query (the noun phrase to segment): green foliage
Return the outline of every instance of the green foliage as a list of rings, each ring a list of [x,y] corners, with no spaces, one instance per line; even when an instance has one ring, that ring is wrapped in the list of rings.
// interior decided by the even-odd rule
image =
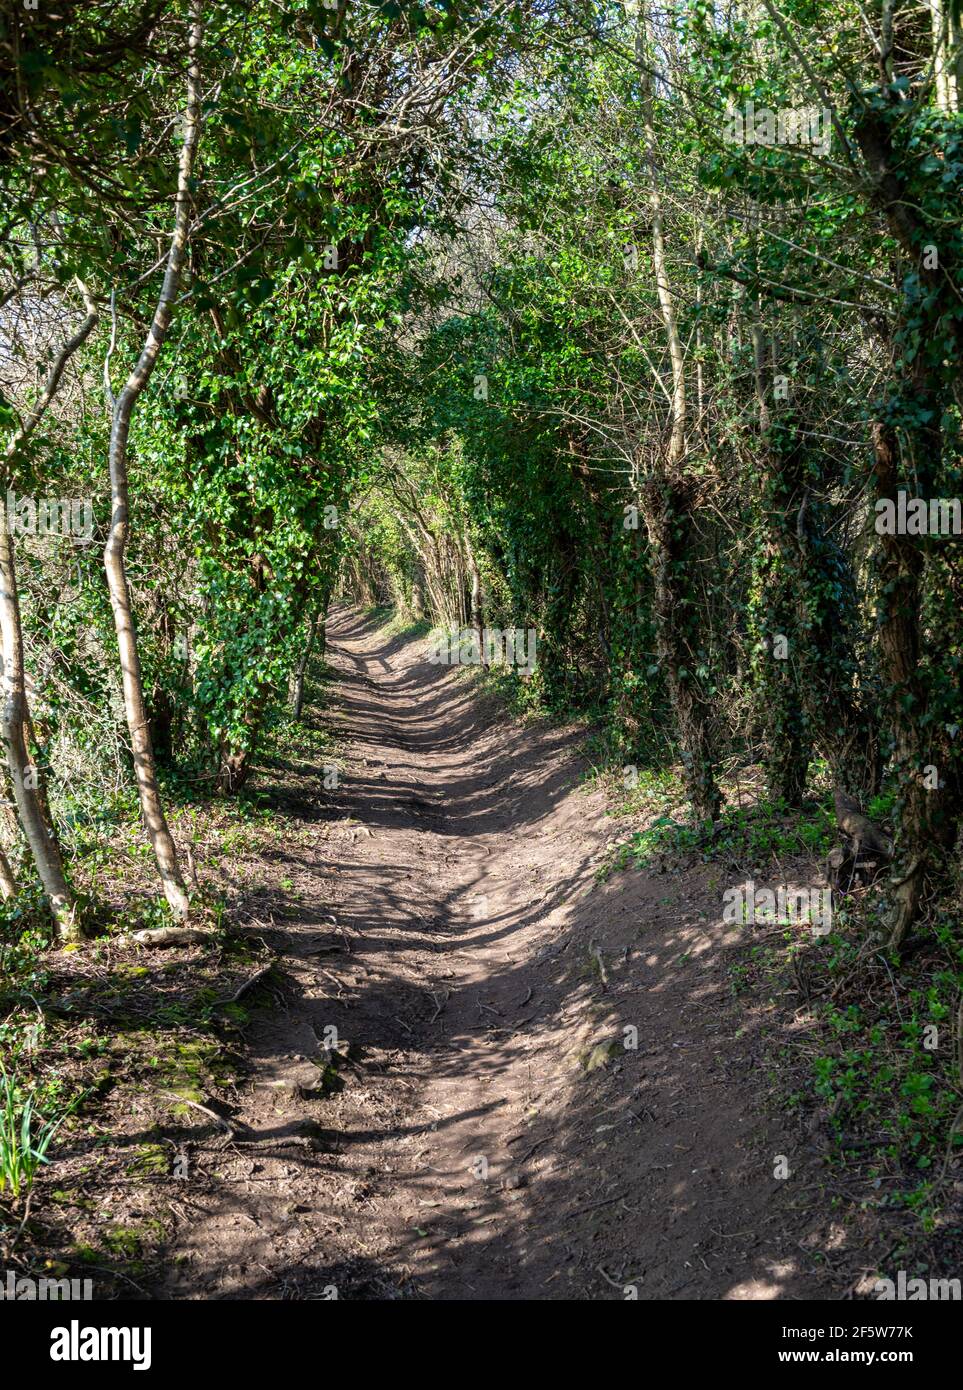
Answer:
[[[828,783],[894,829],[900,871],[879,892],[911,886],[910,910],[947,955],[895,1018],[861,1002],[829,1007],[815,1084],[826,1104],[883,1127],[888,1158],[923,1176],[899,1200],[930,1213],[952,1106],[944,1068],[919,1050],[918,1028],[946,1017],[960,962],[935,913],[953,870],[963,796],[963,593],[957,536],[884,537],[873,527],[874,507],[900,490],[937,499],[963,493],[963,129],[917,7],[894,7],[894,61],[870,33],[880,18],[848,0],[782,0],[779,21],[769,6],[564,6],[205,0],[199,62],[204,109],[177,305],[130,431],[128,568],[147,721],[164,791],[189,831],[211,791],[237,797],[220,854],[281,833],[245,780],[258,757],[277,758],[289,741],[327,757],[325,737],[287,714],[289,683],[334,594],[391,614],[398,637],[470,625],[535,632],[537,668],[486,670],[482,679],[516,710],[591,723],[598,764],[643,772],[620,812],[651,817],[602,867],[652,869],[669,855],[758,866],[789,855],[820,861],[835,837]],[[117,503],[108,486],[109,397],[129,378],[153,318],[173,223],[188,20],[186,5],[24,7],[0,6],[0,279],[6,484],[23,496],[89,499],[95,516],[91,536],[16,536],[15,567],[29,678],[28,749],[71,873],[87,879],[84,920],[119,931],[169,920],[130,883],[147,862],[128,741],[115,623],[99,557]],[[25,848],[7,836],[18,892],[0,906],[0,1004],[11,1019],[46,986],[47,914]],[[54,1133],[36,1118],[32,1093],[5,1079],[10,1175],[26,1191]],[[817,93],[833,113],[822,139],[733,138],[735,111],[800,112]],[[717,807],[716,785],[761,765],[768,786],[753,808]],[[164,1026],[213,1025],[213,994],[160,1005]],[[93,296],[100,320],[58,376],[50,371]],[[869,968],[843,930],[822,956],[831,974]],[[59,389],[29,440],[16,437],[54,377]],[[220,925],[224,906],[200,895],[194,909]],[[109,973],[129,1004],[138,979]]]
[[[40,1166],[48,1162],[48,1149],[60,1126],[75,1107],[76,1101],[55,1117],[45,1120],[38,1114],[33,1093],[25,1092],[15,1077],[0,1064],[0,1196],[8,1196],[15,1200],[30,1193]]]
[[[825,857],[835,837],[835,824],[831,807],[826,804],[816,805],[804,816],[792,811],[783,803],[762,801],[749,809],[727,809],[711,832],[707,827],[679,820],[664,814],[658,816],[617,849],[603,872],[629,868],[645,869],[664,856],[698,855],[706,860],[737,861],[749,868],[793,855],[804,854],[815,860]]]

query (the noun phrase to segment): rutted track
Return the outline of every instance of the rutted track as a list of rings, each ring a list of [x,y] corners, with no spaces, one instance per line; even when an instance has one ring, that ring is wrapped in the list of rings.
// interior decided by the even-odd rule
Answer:
[[[236,1117],[258,1141],[228,1146],[216,1160],[217,1178],[189,1204],[172,1250],[164,1297],[363,1297],[494,1298],[621,1297],[630,1283],[642,1298],[832,1297],[842,1291],[814,1282],[801,1255],[805,1219],[765,1158],[793,1140],[764,1130],[753,1108],[752,1059],[740,1053],[720,962],[726,945],[709,915],[704,883],[669,901],[665,884],[634,873],[597,887],[593,871],[611,831],[601,793],[583,791],[573,731],[515,724],[455,674],[424,661],[420,644],[385,637],[352,610],[341,608],[329,622],[328,654],[338,673],[334,721],[347,771],[317,828],[316,851],[283,856],[306,909],[273,933],[286,980],[284,1007],[263,1011],[248,1032],[252,1078],[239,1090]],[[331,1026],[350,1046],[335,1094],[318,1093],[320,1043]],[[640,1030],[637,1050],[618,1049],[626,1025]]]

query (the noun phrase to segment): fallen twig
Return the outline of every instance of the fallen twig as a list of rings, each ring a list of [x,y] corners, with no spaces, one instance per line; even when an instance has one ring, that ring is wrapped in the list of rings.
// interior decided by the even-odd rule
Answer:
[[[165,1090],[159,1093],[197,1110],[204,1114],[214,1121],[231,1140],[235,1140],[236,1132],[232,1126],[213,1110],[206,1106],[191,1099],[174,1092]]]
[[[224,997],[214,1002],[218,1007],[235,1003],[252,987],[272,970],[277,961],[276,956],[265,965],[244,981],[232,995]]]

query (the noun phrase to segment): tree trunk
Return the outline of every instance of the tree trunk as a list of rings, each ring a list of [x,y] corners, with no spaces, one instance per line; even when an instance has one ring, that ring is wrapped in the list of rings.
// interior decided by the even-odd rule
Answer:
[[[416,572],[412,580],[411,591],[411,610],[413,619],[417,622],[421,622],[425,616],[425,590],[424,567],[416,552],[415,560]]]
[[[47,897],[58,934],[71,937],[76,934],[75,913],[65,879],[61,854],[52,822],[45,810],[45,798],[36,768],[31,773],[27,737],[29,717],[26,695],[24,652],[13,540],[8,529],[5,503],[0,500],[0,615],[4,661],[5,700],[2,727],[15,799],[25,837]],[[64,345],[52,365],[41,394],[6,446],[0,483],[0,499],[13,475],[18,455],[55,398],[68,361],[90,335],[98,320],[98,309],[86,285],[77,278],[87,313],[80,328]],[[0,890],[5,898],[17,890],[5,855],[0,870]]]
[[[201,103],[198,54],[203,30],[200,0],[194,2],[189,45],[189,63],[183,146],[180,157],[175,212],[175,225],[161,292],[147,340],[137,363],[114,404],[109,453],[112,506],[111,521],[104,559],[120,654],[124,701],[142,813],[167,901],[177,917],[188,914],[189,900],[159,793],[124,556],[130,532],[127,445],[134,405],[152,374],[170,324],[179,287],[188,236],[190,213],[190,182],[200,130]]]
[[[658,49],[649,27],[649,15],[643,4],[638,18],[636,48],[643,91],[642,110],[651,220],[653,269],[672,373],[670,436],[664,459],[658,459],[652,480],[642,487],[641,494],[651,551],[657,643],[678,730],[685,777],[694,812],[700,821],[716,821],[722,801],[715,777],[708,707],[696,669],[699,664],[697,621],[688,589],[690,580],[683,536],[688,499],[684,480],[687,414],[684,354],[667,266],[664,216],[655,126],[655,98],[652,57]]]
[[[215,789],[223,794],[232,795],[240,791],[246,781],[250,771],[250,749],[237,749],[224,746],[221,750],[219,771]]]
[[[947,766],[931,744],[932,734],[925,732],[926,697],[919,678],[921,599],[925,565],[924,554],[915,536],[881,535],[879,639],[882,668],[894,734],[893,759],[900,790],[899,833],[888,923],[888,944],[893,950],[899,947],[920,911],[926,875],[951,839],[956,826],[952,817],[944,815],[945,790],[939,787],[928,789],[922,777],[926,765]],[[895,430],[879,421],[873,427],[875,493],[878,498],[895,498],[900,478],[899,448]]]
[[[805,492],[796,520],[799,586],[805,605],[805,654],[807,678],[798,684],[815,745],[832,769],[835,787],[865,803],[879,792],[882,776],[880,733],[875,712],[876,684],[872,670],[859,679],[853,632],[859,609],[856,585],[846,557],[823,523],[822,505]]]
[[[957,62],[952,53],[954,38],[958,37],[958,19],[950,14],[957,8],[950,0],[928,0],[931,16],[933,51],[933,74],[937,107],[944,112],[949,113],[958,110],[957,71]]]
[[[16,882],[9,859],[9,849],[17,840],[20,827],[15,808],[15,804],[7,794],[9,789],[4,785],[4,794],[0,801],[0,815],[5,823],[7,832],[10,838],[10,845],[0,853],[0,892],[5,899],[15,896],[17,891]]]
[[[312,654],[319,626],[323,624],[326,602],[313,613],[308,622],[305,645],[295,671],[291,691],[291,709],[294,719],[300,720],[303,706],[306,671]]]
[[[484,638],[484,607],[482,581],[475,553],[466,527],[464,531],[464,545],[471,585],[470,594],[470,626],[476,634],[482,666],[487,665]]]
[[[685,592],[684,567],[679,561],[676,537],[683,528],[678,519],[686,515],[687,503],[668,483],[655,481],[643,488],[642,505],[650,544],[653,587],[653,605],[658,651],[677,727],[686,785],[696,818],[703,823],[718,820],[722,797],[716,782],[710,732],[709,710],[693,668],[696,660],[685,631],[693,619],[691,597]]]
[[[759,511],[760,531],[754,561],[754,593],[749,609],[756,631],[755,675],[765,739],[763,760],[770,797],[796,808],[804,799],[811,753],[811,741],[800,687],[799,672],[803,661],[797,612],[800,599],[797,545],[795,520],[801,497],[797,445],[788,441],[788,429],[774,430],[769,382],[777,364],[769,358],[766,341],[755,305],[752,336],[762,502]]]
[[[272,687],[265,684],[258,686],[253,695],[247,702],[243,720],[245,735],[242,743],[232,743],[226,740],[222,741],[220,749],[220,762],[216,786],[218,792],[228,795],[236,795],[242,788],[250,775]]]
[[[31,764],[27,742],[27,707],[23,641],[16,578],[13,541],[8,528],[5,509],[0,506],[0,629],[2,633],[4,688],[2,727],[19,820],[50,906],[58,935],[67,939],[75,933],[75,911],[65,877],[58,843],[44,816],[37,771]]]
[[[6,852],[0,849],[0,897],[6,900],[16,896],[17,890],[16,884]]]

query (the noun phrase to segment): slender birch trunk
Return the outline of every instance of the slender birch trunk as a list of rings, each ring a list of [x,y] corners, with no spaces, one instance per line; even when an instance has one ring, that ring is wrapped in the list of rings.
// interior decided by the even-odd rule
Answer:
[[[6,747],[18,817],[52,912],[58,935],[68,937],[74,933],[74,910],[65,877],[58,842],[43,813],[36,770],[31,763],[27,741],[27,706],[23,639],[17,590],[13,540],[9,531],[5,508],[0,507],[0,629],[2,633],[4,700],[0,725]]]
[[[128,439],[134,405],[152,375],[172,319],[186,251],[190,216],[190,184],[200,132],[201,113],[199,51],[203,30],[201,0],[194,1],[189,45],[189,61],[183,144],[179,164],[174,229],[162,287],[154,316],[142,353],[114,404],[108,459],[112,499],[111,525],[103,556],[120,652],[124,701],[142,813],[167,900],[176,916],[184,917],[189,909],[188,896],[161,801],[147,713],[124,554],[130,534],[127,458]]]
[[[51,367],[43,391],[6,446],[0,478],[0,627],[3,656],[4,706],[0,722],[20,825],[49,903],[58,935],[76,935],[74,908],[64,874],[61,854],[52,821],[48,815],[38,770],[30,763],[28,741],[30,718],[27,700],[23,634],[16,575],[15,547],[9,530],[4,495],[15,474],[18,457],[55,397],[69,359],[86,341],[98,320],[98,309],[87,287],[77,279],[87,312],[81,327],[67,340]],[[5,898],[13,895],[17,889],[5,855],[0,870],[0,892]]]

